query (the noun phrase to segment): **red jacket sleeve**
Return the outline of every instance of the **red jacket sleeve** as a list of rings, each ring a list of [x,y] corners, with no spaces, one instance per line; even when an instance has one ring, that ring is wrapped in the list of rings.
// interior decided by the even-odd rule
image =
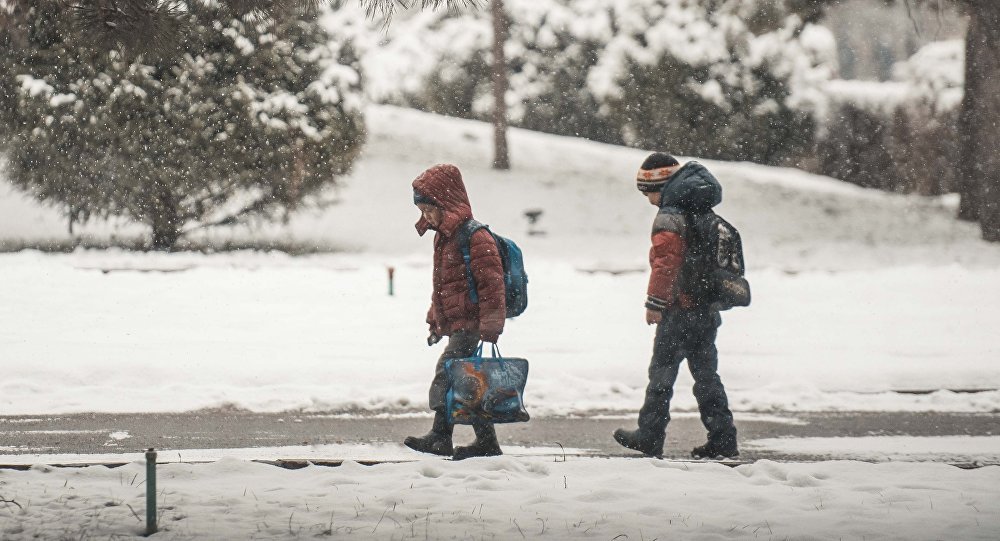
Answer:
[[[503,331],[506,315],[504,274],[502,264],[495,240],[487,230],[481,228],[473,234],[470,240],[470,265],[476,285],[479,300],[478,307],[478,314],[481,340],[495,342]]]
[[[652,237],[652,245],[649,256],[651,271],[647,293],[646,307],[655,310],[662,310],[672,308],[678,303],[679,291],[678,292],[680,271],[684,260],[685,243],[681,235],[676,232],[668,230],[654,230]]]
[[[426,321],[429,326],[430,330],[436,334],[441,334],[441,331],[438,325],[432,298],[432,303],[427,313]]]

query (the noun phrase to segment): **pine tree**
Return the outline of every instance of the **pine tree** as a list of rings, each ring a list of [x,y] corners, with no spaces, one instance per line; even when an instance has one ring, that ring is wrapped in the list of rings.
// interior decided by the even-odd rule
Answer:
[[[251,216],[273,217],[294,208],[347,172],[361,148],[364,130],[359,97],[360,77],[349,64],[350,48],[332,49],[330,37],[314,22],[303,19],[242,21],[231,17],[218,5],[192,3],[184,21],[189,30],[183,54],[158,62],[129,59],[116,52],[93,51],[71,45],[65,37],[72,34],[56,9],[31,9],[28,45],[7,59],[0,82],[5,102],[9,177],[15,185],[43,200],[63,207],[72,220],[84,221],[93,217],[125,216],[151,227],[153,249],[170,249],[184,233],[195,228],[230,223]]]

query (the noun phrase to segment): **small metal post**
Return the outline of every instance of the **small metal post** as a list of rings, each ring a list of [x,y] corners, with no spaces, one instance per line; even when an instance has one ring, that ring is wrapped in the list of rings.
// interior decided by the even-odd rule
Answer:
[[[388,278],[388,292],[389,296],[394,296],[394,267],[390,266],[387,268]]]
[[[148,536],[157,532],[156,503],[156,464],[157,454],[154,448],[150,448],[145,452],[146,462],[146,535]]]

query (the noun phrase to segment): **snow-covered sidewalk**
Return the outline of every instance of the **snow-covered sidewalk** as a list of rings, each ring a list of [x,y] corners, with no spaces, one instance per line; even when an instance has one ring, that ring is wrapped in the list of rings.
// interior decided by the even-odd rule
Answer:
[[[158,466],[158,506],[161,531],[153,539],[286,539],[344,537],[383,539],[676,539],[932,539],[993,540],[1000,534],[1000,504],[995,487],[1000,486],[1000,466],[966,470],[939,464],[839,462],[786,464],[764,461],[732,468],[718,464],[684,463],[647,459],[586,459],[569,456],[565,459],[504,457],[455,462],[436,460],[366,466],[349,461],[336,468],[312,466],[294,471],[232,458],[208,464],[167,464]],[[144,530],[145,464],[137,462],[121,467],[55,468],[37,466],[27,471],[0,470],[0,496],[10,503],[0,504],[0,534],[5,539],[103,539],[136,536]]]

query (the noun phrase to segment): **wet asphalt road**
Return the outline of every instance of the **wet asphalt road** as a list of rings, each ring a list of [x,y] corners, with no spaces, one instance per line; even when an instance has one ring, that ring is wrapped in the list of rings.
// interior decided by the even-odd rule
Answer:
[[[405,436],[425,434],[430,424],[430,417],[412,416],[391,418],[291,412],[268,414],[226,410],[205,410],[196,412],[164,414],[84,414],[49,416],[0,416],[0,455],[33,454],[89,454],[132,453],[151,446],[165,452],[173,449],[215,449],[304,445],[401,442]],[[981,436],[1000,435],[1000,413],[967,414],[951,413],[807,413],[742,414],[736,412],[736,420],[740,442],[777,437],[843,437],[881,435],[942,436],[965,435]],[[584,449],[595,456],[623,456],[635,454],[618,446],[610,436],[617,427],[635,428],[635,415],[569,418],[536,418],[527,423],[497,426],[501,445],[560,447]],[[677,414],[670,423],[664,458],[686,458],[693,447],[704,442],[705,432],[696,414]],[[808,456],[753,449],[743,446],[741,460],[804,460],[837,459],[836,455]],[[456,445],[473,439],[470,427],[457,427]]]

